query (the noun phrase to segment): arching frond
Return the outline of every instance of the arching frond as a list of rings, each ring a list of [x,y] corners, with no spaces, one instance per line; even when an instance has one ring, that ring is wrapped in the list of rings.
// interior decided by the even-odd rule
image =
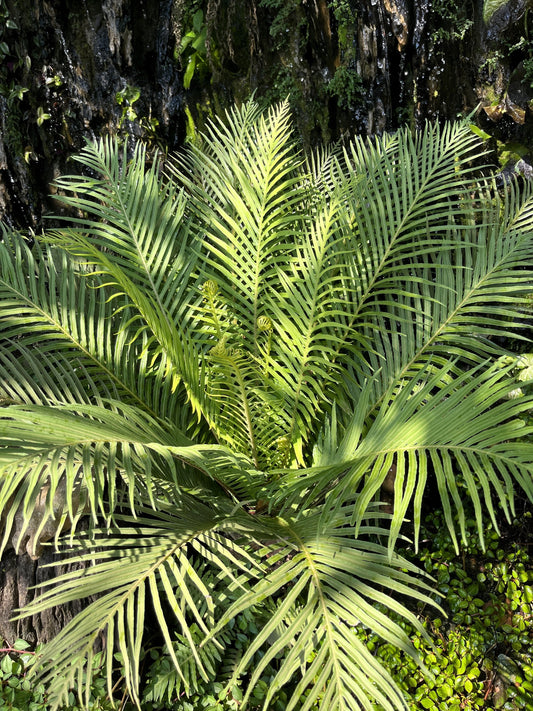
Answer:
[[[368,523],[374,515],[365,513],[361,539],[355,539],[350,523],[351,506],[345,506],[326,526],[318,511],[296,521],[278,520],[271,530],[285,545],[268,557],[269,569],[266,575],[229,608],[211,635],[214,635],[235,615],[291,582],[290,588],[278,605],[277,612],[255,638],[238,664],[234,679],[244,672],[256,653],[261,652],[261,660],[253,672],[246,698],[250,696],[264,669],[284,651],[277,674],[269,686],[265,708],[278,690],[292,679],[296,672],[300,678],[288,702],[287,709],[293,709],[305,698],[304,708],[312,708],[318,699],[331,711],[372,709],[376,701],[389,711],[405,708],[405,702],[392,680],[358,639],[354,631],[361,625],[376,632],[421,663],[402,628],[374,605],[376,601],[405,618],[424,634],[421,624],[408,609],[377,588],[393,586],[398,592],[421,601],[430,602],[428,586],[416,576],[422,573],[403,558],[389,559],[385,548],[368,540],[365,536],[386,532]]]
[[[36,243],[30,248],[19,234],[7,233],[0,245],[0,337],[2,341],[2,358],[0,362],[0,392],[2,396],[25,402],[57,404],[70,401],[97,402],[99,398],[115,398],[145,409],[153,416],[176,418],[176,403],[167,397],[172,387],[172,378],[163,364],[151,364],[147,347],[147,333],[135,339],[136,327],[131,325],[132,313],[126,309],[118,309],[111,292],[104,288],[98,276],[62,251]],[[42,390],[48,380],[49,385],[46,393]]]
[[[406,129],[399,131],[393,139],[374,144],[356,139],[346,157],[349,168],[344,184],[346,206],[349,218],[347,237],[353,256],[350,273],[354,289],[348,294],[346,327],[364,333],[382,332],[384,320],[391,330],[401,332],[403,323],[413,318],[414,310],[413,299],[422,288],[430,301],[436,298],[431,289],[432,276],[424,272],[424,266],[434,253],[445,255],[463,241],[469,242],[467,223],[472,217],[472,202],[468,192],[468,179],[473,170],[467,162],[476,148],[476,140],[466,127],[459,125],[442,128],[430,127],[420,138],[412,137]]]
[[[346,245],[341,216],[342,205],[338,196],[333,195],[328,202],[316,211],[316,215],[294,249],[294,259],[289,268],[279,272],[280,292],[269,299],[273,333],[269,353],[265,355],[267,366],[284,400],[281,407],[286,414],[286,429],[284,433],[293,447],[306,441],[317,417],[327,402],[327,393],[337,381],[342,366],[338,355],[339,349],[350,349],[367,345],[356,331],[347,329],[343,343],[338,335],[345,318],[346,303],[351,287],[347,279],[348,265],[351,255]]]
[[[212,279],[217,283],[227,302],[232,303],[232,309],[252,353],[258,353],[260,336],[259,321],[262,316],[268,316],[267,303],[269,292],[277,286],[275,265],[294,249],[292,238],[306,219],[302,203],[307,200],[308,189],[302,182],[298,171],[302,161],[291,143],[288,106],[287,102],[250,121],[249,106],[228,115],[228,126],[214,125],[206,138],[207,150],[191,149],[183,167],[174,166],[174,175],[186,184],[191,194],[203,239],[204,265],[202,269],[206,281]],[[234,347],[241,344],[228,344]]]
[[[41,512],[41,528],[48,518],[56,520],[66,515],[74,523],[81,514],[91,512],[95,522],[100,515],[109,521],[113,519],[117,506],[127,504],[133,513],[140,502],[161,497],[170,486],[174,487],[172,497],[176,506],[181,505],[179,491],[195,492],[208,497],[230,492],[235,487],[247,501],[253,498],[264,483],[264,477],[247,457],[235,453],[223,446],[195,444],[173,425],[162,425],[142,411],[119,402],[109,401],[103,406],[77,404],[46,406],[10,405],[0,409],[0,470],[3,474],[0,486],[0,509],[5,517],[3,547],[10,535],[16,515],[22,506],[26,523],[18,533],[21,541],[29,524],[42,487],[48,487],[45,511]],[[61,490],[60,510],[53,498],[58,486]]]
[[[436,479],[447,524],[454,542],[458,545],[452,511],[456,510],[463,539],[466,535],[463,500],[466,495],[473,501],[480,538],[483,542],[484,512],[488,512],[494,526],[498,530],[494,506],[495,499],[508,516],[512,510],[516,485],[533,501],[533,448],[524,441],[533,431],[524,418],[533,406],[533,397],[527,396],[517,399],[509,397],[516,385],[498,365],[486,370],[481,367],[452,377],[453,364],[441,368],[424,368],[411,379],[406,379],[399,390],[389,390],[378,411],[368,423],[358,411],[343,437],[330,433],[333,443],[329,445],[329,466],[287,473],[279,483],[279,502],[289,509],[303,500],[318,501],[328,491],[324,510],[334,509],[358,492],[352,515],[353,524],[359,522],[393,467],[394,473],[394,505],[388,549],[393,550],[401,527],[409,510],[413,511],[416,540],[420,529],[422,500],[430,469]]]
[[[471,230],[449,228],[456,238],[456,248],[441,252],[418,271],[424,279],[419,282],[412,281],[412,295],[398,295],[394,306],[399,320],[405,309],[413,310],[410,318],[403,317],[401,329],[395,329],[385,316],[376,317],[373,339],[375,344],[368,356],[368,368],[361,369],[362,377],[371,377],[376,374],[376,401],[380,399],[391,384],[431,361],[444,363],[452,356],[470,363],[482,362],[487,358],[502,355],[502,338],[520,337],[518,330],[521,326],[519,316],[532,289],[531,274],[533,247],[533,202],[530,189],[525,190],[519,198],[511,186],[502,198],[494,197],[481,216],[479,225],[471,224]],[[508,215],[503,222],[499,217],[502,212]]]
[[[412,563],[398,557],[390,561],[383,546],[354,538],[349,526],[349,509],[343,509],[325,530],[318,513],[296,522],[266,521],[186,499],[181,513],[164,506],[134,520],[121,519],[121,527],[80,536],[80,550],[68,561],[89,562],[94,558],[93,548],[98,547],[100,562],[87,569],[85,575],[67,573],[28,607],[24,614],[34,614],[54,605],[102,593],[46,647],[36,670],[46,682],[55,677],[51,708],[57,708],[75,682],[88,692],[91,672],[84,676],[83,660],[92,658],[93,645],[99,634],[105,630],[108,683],[110,687],[114,649],[123,655],[127,685],[134,699],[138,692],[138,667],[147,597],[151,597],[159,626],[186,690],[192,670],[205,676],[202,651],[215,643],[231,618],[291,583],[290,593],[279,604],[275,616],[270,620],[235,666],[235,679],[246,670],[257,650],[265,652],[252,677],[249,694],[265,667],[284,649],[288,649],[269,692],[269,698],[300,670],[303,679],[296,684],[288,709],[295,707],[305,689],[310,705],[324,692],[331,710],[370,708],[375,699],[391,710],[405,707],[402,696],[353,631],[359,624],[376,631],[421,663],[402,628],[373,606],[376,599],[424,632],[413,613],[374,587],[392,585],[401,593],[427,603],[429,589]],[[218,570],[218,581],[238,596],[229,607],[214,589],[206,587],[190,562],[189,555],[201,556]],[[176,625],[189,647],[188,657],[175,657],[171,638]],[[261,539],[271,541],[259,551],[265,560],[252,557],[237,536],[261,544]],[[200,644],[191,635],[189,617],[205,633]],[[367,535],[381,532],[369,522],[363,528]]]
[[[156,512],[151,507],[136,519],[120,518],[120,528],[106,528],[79,537],[79,547],[68,558],[69,562],[92,563],[97,549],[99,562],[86,568],[83,577],[76,573],[67,573],[56,580],[52,588],[43,592],[23,613],[35,614],[52,606],[96,595],[97,599],[61,631],[45,649],[35,669],[46,683],[53,681],[53,692],[49,700],[51,709],[60,708],[74,685],[86,704],[89,697],[93,668],[84,662],[93,660],[95,642],[101,633],[106,637],[105,663],[109,691],[113,686],[112,676],[115,651],[122,654],[126,684],[133,699],[139,701],[139,665],[148,600],[151,605],[170,654],[187,690],[191,683],[190,671],[207,678],[204,662],[208,655],[203,655],[190,631],[192,620],[205,635],[213,627],[215,610],[214,591],[206,586],[189,560],[192,555],[203,557],[216,569],[220,580],[230,584],[237,580],[240,572],[248,578],[258,576],[262,569],[243,548],[224,535],[224,527],[230,524],[233,531],[239,531],[243,517],[228,515],[227,511],[185,496],[180,512],[161,503]],[[173,650],[176,630],[181,633],[194,666],[177,657]]]
[[[159,175],[159,162],[156,156],[151,165],[147,165],[146,148],[142,143],[137,144],[132,159],[128,160],[126,144],[120,149],[116,140],[105,139],[88,145],[75,157],[77,162],[91,171],[92,177],[80,175],[59,178],[56,182],[61,191],[56,199],[66,204],[83,210],[87,216],[67,219],[80,227],[54,234],[54,241],[73,252],[98,262],[98,251],[112,252],[114,262],[133,284],[142,289],[158,306],[162,313],[168,312],[169,318],[179,316],[179,306],[188,298],[187,281],[194,253],[186,249],[192,238],[184,215],[187,201],[182,191],[170,181],[162,181]],[[90,235],[90,244],[98,249],[87,254],[84,249],[88,242],[80,236]],[[173,283],[172,301],[167,301],[169,281]]]
[[[2,547],[11,533],[17,511],[24,511],[24,524],[18,533],[21,541],[29,525],[34,526],[33,513],[43,486],[48,488],[45,511],[41,512],[40,527],[44,526],[47,519],[58,520],[66,516],[74,523],[83,512],[91,512],[95,521],[100,514],[109,520],[126,489],[130,507],[134,510],[138,496],[152,498],[158,490],[157,478],[179,484],[178,466],[172,455],[161,446],[154,457],[154,448],[159,445],[188,446],[191,442],[175,428],[163,428],[143,412],[119,403],[110,402],[107,407],[81,404],[46,406],[8,406],[0,409],[0,464],[3,474],[0,489],[0,506],[5,518]],[[53,500],[58,486],[62,492],[59,502]]]
[[[131,163],[127,163],[125,151],[120,155],[117,143],[101,142],[87,147],[77,160],[97,173],[98,178],[66,177],[57,184],[64,190],[75,192],[75,196],[64,196],[60,199],[69,205],[77,202],[92,217],[73,220],[81,225],[78,229],[71,228],[53,235],[53,241],[77,257],[85,260],[104,276],[114,298],[121,298],[120,309],[130,309],[130,325],[138,329],[140,333],[148,332],[152,362],[158,362],[172,379],[174,388],[181,382],[195,412],[210,422],[209,404],[204,398],[205,386],[202,376],[201,358],[183,324],[187,322],[188,310],[196,299],[191,282],[196,260],[193,237],[184,216],[187,199],[171,182],[159,180],[157,162],[147,171],[145,150],[139,145]]]

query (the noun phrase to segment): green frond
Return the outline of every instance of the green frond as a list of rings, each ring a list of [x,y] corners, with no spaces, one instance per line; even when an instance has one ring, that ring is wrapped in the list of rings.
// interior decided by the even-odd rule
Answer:
[[[210,497],[224,494],[237,502],[236,490],[247,501],[254,500],[265,481],[263,474],[255,469],[251,460],[222,446],[195,444],[174,426],[162,425],[142,411],[118,402],[109,401],[103,406],[93,406],[80,403],[50,406],[28,406],[10,405],[0,409],[0,508],[5,519],[3,547],[9,538],[19,509],[24,510],[24,526],[17,532],[21,541],[28,526],[33,527],[32,515],[41,490],[48,487],[42,527],[49,518],[55,521],[66,515],[73,523],[84,513],[91,513],[95,522],[100,515],[107,521],[113,520],[117,506],[127,503],[133,513],[141,501],[153,501],[171,490],[173,499],[178,503],[180,491],[187,491]],[[62,493],[59,502],[53,500],[57,489]],[[32,543],[38,543],[38,536],[33,536]]]
[[[226,302],[232,303],[232,309],[252,353],[257,353],[259,337],[258,322],[262,316],[269,316],[266,307],[268,294],[276,285],[276,263],[293,248],[291,237],[306,219],[301,207],[309,192],[299,176],[301,160],[291,144],[288,107],[287,102],[269,111],[268,116],[256,115],[256,110],[247,105],[241,110],[234,110],[228,117],[228,125],[213,124],[205,139],[206,149],[191,149],[187,157],[173,167],[173,174],[186,185],[193,201],[203,241],[204,265],[202,271],[206,281],[211,279],[218,283]],[[250,110],[255,119],[250,122]]]
[[[508,517],[513,510],[514,492],[517,485],[533,502],[533,448],[522,441],[533,432],[524,419],[533,404],[531,395],[516,399],[508,396],[517,386],[498,365],[485,369],[480,367],[453,377],[453,364],[443,368],[427,368],[420,371],[411,379],[407,379],[399,391],[390,390],[361,438],[354,438],[350,428],[345,434],[354,444],[351,454],[340,436],[337,452],[342,453],[330,468],[331,478],[324,477],[324,467],[288,473],[280,482],[279,499],[287,508],[302,500],[303,495],[316,497],[318,492],[330,490],[325,506],[333,511],[345,500],[358,493],[351,520],[356,525],[379,492],[387,476],[394,467],[394,511],[390,527],[389,550],[393,551],[400,529],[409,510],[413,510],[415,537],[417,541],[421,519],[422,499],[430,469],[436,479],[447,524],[454,542],[458,546],[452,511],[458,512],[460,532],[464,540],[466,535],[462,498],[468,496],[473,500],[480,538],[483,544],[482,525],[486,511],[498,531],[494,503],[495,499]],[[361,415],[357,414],[355,432],[361,432]]]
[[[308,175],[311,186],[310,197],[312,202],[318,195],[323,198],[324,194],[333,195],[343,181],[346,169],[340,147],[336,146],[333,147],[329,146],[320,146],[305,156],[304,173]]]
[[[49,519],[56,522],[66,515],[74,523],[82,513],[91,513],[94,520],[99,516],[110,520],[126,489],[132,511],[140,497],[153,498],[157,491],[157,479],[178,483],[179,475],[174,457],[162,445],[187,446],[191,442],[175,428],[164,429],[140,410],[112,401],[107,407],[80,404],[45,406],[12,405],[0,409],[0,508],[5,518],[2,547],[4,547],[13,528],[17,511],[22,510],[24,516],[18,537],[20,542],[28,528],[33,529],[35,508],[43,488],[48,490],[40,527]],[[30,543],[36,544],[39,538],[37,530]],[[55,500],[56,491],[61,495]]]
[[[462,218],[471,217],[471,203],[468,197],[468,178],[473,170],[467,162],[477,147],[476,139],[466,126],[459,124],[442,128],[431,126],[416,139],[406,129],[400,130],[395,138],[373,146],[359,140],[354,142],[346,159],[350,167],[345,189],[352,228],[352,242],[354,253],[354,284],[357,290],[351,301],[351,324],[371,322],[377,313],[394,319],[397,314],[393,305],[399,293],[411,294],[412,282],[417,283],[416,265],[437,250],[444,253],[454,245],[455,237],[446,231],[447,224],[459,224]]]
[[[158,177],[156,164],[146,172],[144,150],[139,147],[131,164],[126,165],[125,155],[120,159],[117,143],[103,142],[88,146],[78,160],[99,173],[103,178],[65,178],[60,183],[64,190],[77,191],[75,196],[62,198],[68,205],[79,200],[87,212],[102,221],[96,223],[93,218],[79,218],[80,228],[55,233],[52,238],[55,243],[93,266],[111,292],[112,297],[121,299],[120,310],[128,310],[131,317],[125,322],[134,335],[148,332],[151,363],[157,362],[172,383],[172,391],[182,382],[195,414],[211,423],[209,404],[205,399],[201,359],[189,335],[182,326],[191,308],[191,276],[196,260],[191,235],[184,217],[186,198],[169,181],[162,184]]]
[[[68,573],[56,579],[52,588],[44,591],[22,614],[36,614],[53,606],[96,595],[97,599],[61,631],[45,649],[33,671],[47,684],[54,680],[50,708],[57,709],[65,702],[70,688],[77,685],[80,696],[88,700],[93,670],[90,664],[86,667],[85,662],[92,659],[94,644],[103,633],[107,641],[104,654],[109,692],[112,696],[113,655],[119,652],[122,656],[127,687],[135,703],[139,700],[139,659],[143,641],[146,607],[149,599],[170,654],[187,690],[192,680],[183,674],[188,670],[207,678],[202,655],[190,631],[191,618],[205,634],[213,623],[214,607],[212,592],[203,582],[191,564],[189,546],[193,545],[197,554],[204,555],[217,569],[222,579],[235,580],[236,563],[247,572],[247,554],[227,538],[216,534],[217,528],[228,514],[189,498],[179,512],[168,510],[145,510],[149,518],[121,519],[119,528],[108,528],[80,536],[80,546],[67,558],[68,562],[92,563],[97,548],[99,563],[85,567],[84,575]],[[175,655],[174,644],[176,626],[196,664],[192,668]]]
[[[185,215],[187,203],[184,193],[169,180],[161,181],[157,156],[148,168],[145,146],[137,144],[132,160],[128,160],[125,146],[121,149],[116,141],[109,139],[88,145],[76,158],[77,162],[91,169],[98,177],[68,176],[58,179],[57,186],[67,194],[60,194],[58,199],[67,204],[81,206],[88,215],[81,218],[69,219],[69,223],[79,224],[78,228],[53,233],[51,237],[54,243],[106,271],[109,261],[100,263],[102,252],[111,252],[113,265],[150,299],[163,318],[174,325],[186,312],[190,296],[188,280],[194,268],[195,254],[193,249],[194,238],[189,228],[189,220]]]
[[[0,282],[2,358],[0,362],[0,394],[24,403],[60,404],[71,401],[97,402],[102,398],[116,399],[145,409],[153,416],[176,418],[177,399],[168,398],[172,388],[172,377],[164,363],[153,364],[147,346],[147,333],[134,340],[135,331],[130,324],[132,313],[124,309],[118,310],[109,292],[92,270],[55,248],[41,245],[36,241],[30,249],[23,238],[15,233],[6,233],[0,245]]]
[[[424,634],[420,623],[408,609],[384,592],[377,592],[378,587],[390,588],[416,599],[430,602],[428,586],[415,576],[421,572],[400,557],[390,560],[384,547],[363,539],[364,535],[379,533],[380,529],[370,525],[363,526],[362,537],[355,540],[350,524],[351,506],[341,509],[328,525],[324,527],[320,512],[309,514],[296,521],[279,520],[269,527],[284,547],[268,560],[270,567],[266,576],[240,597],[226,612],[209,637],[215,636],[233,616],[282,588],[287,590],[274,615],[254,639],[238,664],[234,678],[244,673],[256,653],[261,652],[262,656],[252,675],[245,701],[264,670],[283,650],[287,651],[278,662],[279,670],[270,685],[264,709],[280,687],[287,685],[297,671],[301,679],[294,688],[286,709],[293,709],[306,694],[304,707],[310,707],[319,699],[331,711],[370,708],[376,700],[391,711],[406,707],[403,698],[390,677],[356,636],[353,630],[361,625],[376,632],[421,663],[407,636],[400,627],[374,605],[375,600],[407,619]]]
[[[367,357],[367,365],[360,368],[359,379],[374,378],[376,389],[375,399],[377,404],[391,385],[431,362],[443,365],[450,357],[459,358],[460,362],[479,363],[504,353],[499,341],[504,338],[520,338],[518,317],[531,290],[530,270],[533,265],[533,200],[528,189],[518,199],[514,189],[510,188],[501,199],[494,197],[493,202],[481,215],[481,223],[472,225],[470,232],[464,228],[450,228],[450,234],[455,236],[457,246],[452,250],[439,252],[438,257],[419,268],[420,281],[411,280],[411,295],[398,294],[392,311],[402,328],[394,328],[391,315],[376,317],[374,332],[368,336],[374,344]],[[500,221],[500,213],[509,213],[512,203],[514,217],[505,222]],[[401,318],[406,309],[410,309],[411,317]],[[522,228],[516,229],[513,221],[516,217]]]
[[[255,430],[257,418],[261,417],[254,394],[261,382],[256,373],[256,367],[251,358],[238,350],[229,352],[223,345],[213,347],[210,353],[211,368],[209,373],[208,394],[218,405],[216,416],[217,428],[223,441],[238,451],[247,452],[259,469],[259,456]]]
[[[351,288],[347,280],[348,266],[351,256],[346,246],[340,215],[342,208],[339,196],[334,196],[317,211],[316,217],[302,236],[294,251],[294,260],[283,274],[280,269],[280,292],[271,298],[270,310],[274,332],[268,359],[269,370],[275,378],[276,388],[283,387],[283,409],[287,414],[287,428],[284,434],[291,443],[306,440],[328,397],[328,392],[337,381],[342,364],[339,351],[367,345],[355,330],[346,329],[343,342],[339,333],[345,319],[347,299]]]

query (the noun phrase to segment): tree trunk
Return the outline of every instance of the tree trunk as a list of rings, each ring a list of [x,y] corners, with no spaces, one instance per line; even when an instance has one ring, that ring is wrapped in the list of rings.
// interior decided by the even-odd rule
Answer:
[[[108,134],[135,139],[142,137],[173,149],[180,143],[181,100],[182,94],[178,63],[174,59],[177,29],[173,0],[82,0],[74,3],[63,0],[4,0],[5,18],[0,21],[0,211],[1,220],[16,228],[41,230],[43,216],[57,211],[58,207],[49,196],[51,181],[65,170],[68,157],[82,148],[86,140]]]
[[[306,1],[221,0],[81,0],[75,4],[61,0],[4,0],[5,11],[0,23],[0,189],[0,219],[17,228],[41,230],[44,216],[59,209],[50,196],[50,181],[65,170],[68,157],[82,148],[86,139],[109,133],[174,150],[184,141],[187,121],[192,118],[200,129],[210,116],[253,92],[264,104],[289,96],[303,145],[338,139],[344,135],[381,133],[407,123],[420,126],[427,118],[452,119],[478,109],[475,122],[496,139],[526,146],[532,142],[533,54],[531,47],[532,0],[508,0],[490,15],[483,0],[310,0]],[[188,70],[187,91],[183,85],[184,72]]]
[[[13,621],[16,611],[31,602],[39,591],[31,588],[66,572],[70,568],[57,565],[47,568],[46,565],[54,562],[57,558],[51,549],[47,549],[38,560],[32,560],[27,553],[17,555],[13,549],[9,549],[4,552],[0,567],[0,638],[11,645],[16,639],[21,638],[32,644],[48,641],[60,632],[71,619],[87,605],[87,600],[77,601],[66,606],[52,608],[40,614]]]

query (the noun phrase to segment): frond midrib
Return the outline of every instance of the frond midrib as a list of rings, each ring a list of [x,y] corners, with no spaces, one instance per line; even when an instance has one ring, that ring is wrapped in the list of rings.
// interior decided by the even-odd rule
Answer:
[[[126,220],[127,227],[136,249],[136,251],[140,258],[144,271],[148,277],[151,290],[155,296],[156,302],[159,307],[160,312],[163,316],[169,329],[172,330],[172,326],[160,297],[151,273],[148,267],[142,251],[139,247],[135,229],[132,223],[127,209],[122,199],[121,191],[117,189],[116,193],[123,216]]]
[[[149,581],[152,576],[165,562],[173,557],[187,543],[198,537],[198,531],[188,537],[183,541],[174,545],[169,551],[152,564],[150,568],[133,583],[125,585],[126,589],[124,593],[112,607],[106,616],[102,618],[100,626],[95,630],[86,643],[86,650],[92,650],[100,632],[112,623],[113,619],[126,605],[128,601],[134,593]],[[53,673],[52,669],[47,673],[44,669],[40,676]],[[131,689],[132,694],[136,697],[136,689]]]
[[[326,601],[321,582],[320,575],[317,569],[311,552],[293,527],[291,533],[291,535],[297,544],[307,563],[321,609],[328,642],[328,647],[332,660],[334,672],[333,680],[330,678],[329,684],[334,683],[338,689],[343,686],[340,661],[338,657],[337,648],[334,636],[334,628]]]
[[[300,401],[300,397],[305,377],[308,360],[308,356],[313,339],[312,337],[314,329],[314,316],[316,312],[319,299],[321,284],[320,278],[316,278],[316,271],[313,283],[312,303],[309,309],[309,316],[307,322],[307,331],[305,337],[305,346],[300,355],[299,359],[302,364],[299,373],[296,385],[291,420],[288,433],[289,440],[292,444],[293,433],[297,423],[298,407]],[[320,264],[319,271],[322,272],[323,260],[327,250],[328,236],[323,241],[320,252]],[[331,210],[328,215],[331,220]],[[332,364],[330,371],[335,368]]]
[[[257,254],[260,256],[262,252],[265,218],[267,211],[267,198],[270,192],[272,171],[272,154],[275,153],[275,147],[272,146],[272,140],[270,142],[268,157],[268,177],[264,180],[265,186],[261,196],[260,217],[258,221],[258,237]],[[262,260],[258,258],[255,261],[253,303],[253,326],[254,330],[253,334],[254,352],[254,356],[258,355],[259,348],[258,339],[259,296],[261,281],[260,276],[262,268]]]
[[[403,216],[394,233],[394,234],[377,267],[373,269],[373,275],[366,288],[361,295],[358,305],[349,322],[345,330],[347,334],[351,331],[366,301],[371,294],[372,289],[379,279],[388,259],[389,255],[399,239],[403,229],[404,225],[417,206],[420,195],[422,195],[431,181],[431,176],[439,169],[439,165],[434,165],[432,171],[420,185],[418,190],[410,202],[409,208]]]

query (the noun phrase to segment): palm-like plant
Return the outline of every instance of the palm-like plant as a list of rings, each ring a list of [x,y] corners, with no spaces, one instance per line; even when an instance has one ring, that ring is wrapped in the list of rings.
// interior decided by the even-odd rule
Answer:
[[[36,553],[48,517],[59,533],[68,519],[70,555],[91,565],[63,576],[25,611],[26,615],[78,598],[100,595],[46,647],[39,666],[57,708],[73,684],[88,690],[94,640],[105,631],[108,681],[112,688],[113,651],[121,651],[130,695],[138,701],[140,660],[148,599],[185,688],[211,672],[225,625],[238,613],[271,598],[274,612],[235,668],[235,679],[245,673],[255,656],[248,694],[268,664],[276,670],[264,706],[292,679],[292,693],[287,708],[340,710],[406,708],[401,691],[356,635],[358,625],[368,627],[416,658],[406,633],[383,610],[391,610],[423,629],[405,599],[430,602],[430,590],[421,572],[394,551],[405,516],[411,516],[416,544],[426,482],[435,480],[451,534],[457,542],[454,509],[463,532],[463,497],[472,498],[480,530],[487,514],[496,526],[495,504],[510,514],[517,484],[533,500],[533,451],[524,414],[533,404],[530,397],[508,397],[515,386],[499,358],[498,336],[510,337],[531,283],[533,252],[533,201],[530,189],[499,196],[489,183],[475,183],[470,161],[480,150],[475,138],[464,125],[430,126],[414,137],[406,131],[371,142],[356,140],[341,154],[323,151],[304,161],[292,141],[286,103],[262,114],[252,101],[211,126],[201,145],[192,145],[162,173],[139,145],[131,159],[110,140],[88,146],[78,158],[87,175],[58,180],[62,202],[76,210],[67,230],[50,233],[30,247],[19,234],[5,233],[1,245],[1,507],[7,544],[21,511],[26,525],[16,528],[15,545],[25,543],[43,487],[47,491],[46,514],[29,538],[30,552]],[[379,510],[380,487],[394,471],[393,514]],[[90,531],[76,531],[79,518],[91,515]]]

